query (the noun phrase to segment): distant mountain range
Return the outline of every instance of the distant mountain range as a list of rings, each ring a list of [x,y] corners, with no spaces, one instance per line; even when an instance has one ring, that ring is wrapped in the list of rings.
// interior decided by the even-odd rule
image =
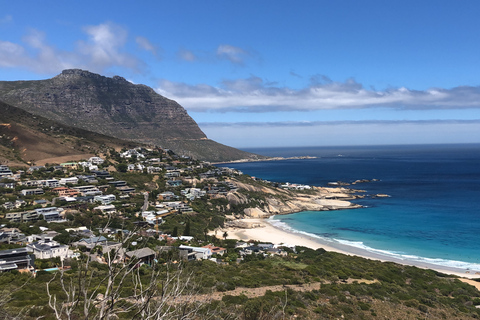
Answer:
[[[263,157],[220,144],[207,138],[193,119],[189,116],[184,108],[176,102],[158,94],[150,87],[143,85],[133,84],[121,77],[117,76],[110,78],[86,71],[77,69],[69,69],[50,79],[29,81],[0,81],[0,100],[12,106],[20,108],[32,114],[67,126],[81,129],[124,140],[134,141],[139,143],[159,146],[163,148],[171,149],[178,154],[190,156],[200,160],[213,161],[223,161]]]

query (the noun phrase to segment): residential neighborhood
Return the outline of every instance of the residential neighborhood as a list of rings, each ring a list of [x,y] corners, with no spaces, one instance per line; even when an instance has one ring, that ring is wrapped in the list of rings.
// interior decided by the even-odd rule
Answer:
[[[123,262],[136,258],[140,264],[149,264],[160,259],[165,252],[172,252],[180,261],[211,260],[217,263],[238,263],[248,254],[275,254],[272,247],[252,243],[243,247],[237,245],[236,241],[230,243],[229,248],[218,246],[220,240],[215,237],[207,236],[207,232],[223,224],[225,205],[229,193],[237,191],[239,187],[229,179],[241,176],[243,172],[228,168],[220,168],[185,157],[179,157],[169,150],[137,148],[118,152],[112,150],[105,156],[96,156],[80,161],[19,168],[11,168],[6,164],[0,166],[0,249],[0,271],[17,270],[24,272],[56,268],[68,265],[71,260],[86,254],[96,261],[106,264],[111,252],[116,262]],[[199,230],[192,227],[202,221],[200,215],[207,215],[212,222]]]

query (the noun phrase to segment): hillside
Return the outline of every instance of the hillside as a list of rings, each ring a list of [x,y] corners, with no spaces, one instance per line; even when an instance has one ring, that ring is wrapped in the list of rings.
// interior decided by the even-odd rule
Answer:
[[[12,106],[0,101],[0,161],[13,165],[23,164],[26,162],[33,162],[39,164],[49,161],[47,159],[62,157],[64,161],[81,159],[89,157],[106,148],[113,148],[118,149],[124,147],[133,147],[138,144],[130,141],[121,140],[85,130],[64,125],[41,116],[37,116],[18,108]]]
[[[208,139],[195,122],[181,105],[156,93],[153,89],[144,85],[133,84],[121,77],[117,76],[110,78],[79,69],[65,70],[60,74],[50,79],[33,81],[0,81],[0,100],[36,115],[40,115],[63,124],[122,139],[134,141],[139,143],[155,145],[173,150],[178,154],[185,154],[201,160],[214,161],[222,161],[257,157],[255,155],[223,145]]]

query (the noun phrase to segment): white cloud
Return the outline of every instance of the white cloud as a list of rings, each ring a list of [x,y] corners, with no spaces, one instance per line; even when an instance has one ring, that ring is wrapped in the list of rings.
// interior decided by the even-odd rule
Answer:
[[[159,48],[151,43],[148,39],[144,37],[139,36],[135,38],[137,45],[144,50],[151,52],[154,56],[158,56],[159,52]]]
[[[197,60],[197,56],[191,51],[186,49],[181,49],[177,52],[177,56],[182,60],[192,62]]]
[[[124,29],[112,23],[107,23],[103,24],[84,27],[84,31],[89,35],[89,41],[78,41],[77,44],[78,51],[84,56],[86,62],[90,69],[101,70],[111,66],[121,66],[133,69],[137,69],[139,66],[139,61],[135,58],[122,50],[126,43],[127,39],[127,31]]]
[[[0,41],[0,66],[12,68],[18,67],[42,73],[54,73],[69,68],[83,68],[97,72],[102,72],[110,67],[121,66],[137,71],[142,67],[142,63],[137,59],[123,51],[128,37],[126,30],[112,23],[107,23],[94,26],[88,26],[83,29],[88,39],[77,41],[75,51],[65,51],[49,44],[46,35],[42,32],[33,28],[22,39],[22,44],[5,41]]]
[[[309,86],[301,89],[293,89],[267,83],[261,78],[253,76],[247,79],[225,80],[217,87],[204,84],[191,85],[163,80],[159,83],[157,91],[161,94],[177,101],[190,111],[229,112],[264,112],[287,111],[307,111],[327,109],[365,108],[374,107],[387,107],[401,109],[445,109],[468,108],[480,108],[480,87],[462,86],[449,89],[433,88],[422,91],[411,90],[403,87],[390,89],[381,91],[372,89],[368,90],[353,79],[348,79],[344,82],[335,82],[324,76],[313,78]]]
[[[247,51],[241,48],[230,45],[224,44],[223,45],[219,45],[216,52],[218,58],[227,60],[234,64],[241,65],[244,63],[244,59],[250,54]]]

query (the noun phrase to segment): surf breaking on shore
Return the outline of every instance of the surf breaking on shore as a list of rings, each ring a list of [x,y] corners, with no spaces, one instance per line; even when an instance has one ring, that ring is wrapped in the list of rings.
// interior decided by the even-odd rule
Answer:
[[[218,229],[216,233],[219,236],[227,232],[229,238],[244,241],[252,240],[286,246],[302,246],[314,249],[322,248],[326,250],[340,253],[348,255],[354,255],[369,259],[394,262],[401,264],[415,266],[421,268],[434,270],[442,273],[454,275],[466,278],[480,278],[480,265],[465,262],[426,258],[410,255],[371,248],[365,245],[361,242],[356,242],[327,238],[293,229],[286,224],[280,221],[274,220],[273,216],[267,219],[256,218],[240,219],[236,225]]]

